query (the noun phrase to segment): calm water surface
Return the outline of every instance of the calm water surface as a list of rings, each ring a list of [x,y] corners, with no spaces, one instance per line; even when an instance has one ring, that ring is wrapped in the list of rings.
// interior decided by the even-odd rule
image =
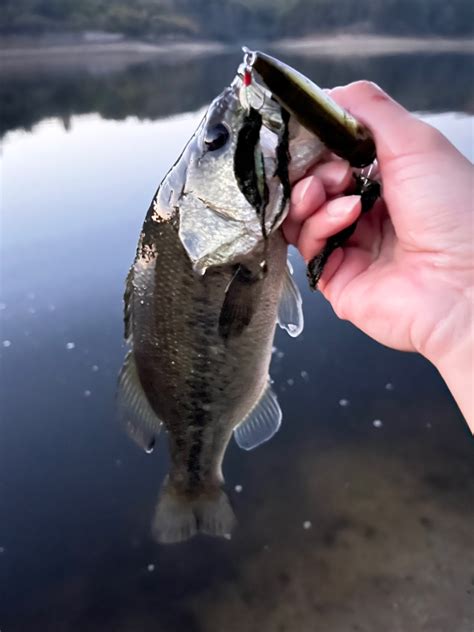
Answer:
[[[272,441],[247,454],[230,444],[223,468],[240,523],[231,542],[200,538],[179,546],[160,547],[149,538],[150,521],[168,459],[164,440],[151,456],[139,452],[115,423],[114,402],[116,378],[124,353],[122,338],[122,296],[125,275],[132,260],[144,215],[155,189],[196,126],[204,105],[232,79],[238,55],[171,65],[154,62],[105,71],[101,65],[70,71],[19,69],[2,77],[2,240],[0,318],[1,405],[0,438],[0,632],[118,631],[123,632],[317,631],[322,632],[474,632],[474,452],[468,429],[437,372],[422,358],[385,349],[336,317],[322,297],[306,290],[303,265],[292,252],[297,278],[304,294],[305,332],[296,341],[277,331],[272,371],[284,416],[282,429]],[[464,154],[473,159],[473,94],[469,84],[472,59],[461,55],[406,56],[334,61],[288,58],[324,87],[364,77],[373,79],[445,132]]]

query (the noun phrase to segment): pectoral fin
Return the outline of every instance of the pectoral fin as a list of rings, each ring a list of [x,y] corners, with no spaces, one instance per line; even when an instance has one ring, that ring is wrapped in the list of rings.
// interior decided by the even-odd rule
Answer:
[[[271,439],[278,430],[281,424],[282,417],[282,413],[275,394],[268,384],[261,398],[249,414],[234,430],[234,436],[239,447],[246,450],[250,450]]]
[[[133,353],[131,350],[126,357],[119,378],[119,385],[117,399],[119,417],[131,438],[142,448],[147,451],[152,451],[157,436],[161,429],[162,423],[155,414],[143,390],[139,377]]]
[[[290,336],[296,337],[302,332],[304,324],[301,295],[291,275],[291,269],[288,264],[285,274],[278,311],[278,323],[280,327],[287,331]]]
[[[226,291],[219,319],[219,334],[225,339],[240,335],[250,323],[256,307],[260,290],[260,286],[259,282],[261,274],[253,272],[243,265],[239,265]]]

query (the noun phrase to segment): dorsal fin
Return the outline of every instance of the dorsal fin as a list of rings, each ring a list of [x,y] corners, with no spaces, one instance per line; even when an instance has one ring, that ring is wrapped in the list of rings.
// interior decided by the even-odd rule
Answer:
[[[303,331],[304,321],[302,307],[302,300],[300,292],[291,275],[291,268],[289,262],[284,277],[278,312],[278,322],[279,326],[287,331],[290,336],[296,337]]]
[[[161,429],[162,423],[153,410],[143,390],[139,377],[133,353],[131,350],[126,357],[120,373],[117,399],[119,418],[130,436],[140,447],[149,452],[153,449],[156,438]]]
[[[282,413],[275,394],[268,383],[260,399],[248,415],[234,430],[234,436],[237,443],[241,449],[250,450],[269,440],[278,430],[281,424]]]

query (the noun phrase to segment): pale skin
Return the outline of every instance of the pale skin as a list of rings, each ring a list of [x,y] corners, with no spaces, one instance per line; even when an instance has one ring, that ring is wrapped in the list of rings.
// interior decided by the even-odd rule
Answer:
[[[473,310],[474,285],[473,208],[474,168],[441,133],[412,115],[374,84],[367,82],[358,82],[330,91],[331,97],[369,127],[374,135],[377,149],[379,177],[383,185],[383,197],[368,214],[361,217],[356,231],[343,248],[337,249],[330,257],[318,286],[339,317],[348,320],[379,342],[395,349],[421,353],[436,366],[452,393],[470,428],[474,434],[474,343]],[[346,194],[352,183],[352,170],[346,161],[335,159],[315,168],[294,186],[290,211],[283,228],[287,241],[297,247],[307,262],[320,252],[327,238],[354,222],[360,215],[360,197]]]

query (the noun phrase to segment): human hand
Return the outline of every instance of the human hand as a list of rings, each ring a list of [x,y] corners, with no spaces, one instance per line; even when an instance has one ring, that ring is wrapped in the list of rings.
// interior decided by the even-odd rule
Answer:
[[[332,91],[331,97],[369,127],[375,138],[380,175],[383,187],[383,197],[369,213],[360,217],[356,231],[346,244],[331,255],[320,280],[319,287],[339,317],[349,320],[376,340],[393,348],[420,352],[438,367],[456,396],[452,382],[463,381],[462,391],[473,390],[468,376],[472,368],[472,299],[474,283],[472,194],[473,190],[473,167],[440,132],[417,119],[372,83],[358,82]],[[318,166],[294,187],[290,212],[283,227],[287,240],[297,246],[307,262],[320,252],[327,238],[354,222],[360,216],[360,200],[358,196],[343,196],[351,181],[351,169],[345,161],[335,160]],[[472,414],[472,392],[468,406],[467,418]]]

